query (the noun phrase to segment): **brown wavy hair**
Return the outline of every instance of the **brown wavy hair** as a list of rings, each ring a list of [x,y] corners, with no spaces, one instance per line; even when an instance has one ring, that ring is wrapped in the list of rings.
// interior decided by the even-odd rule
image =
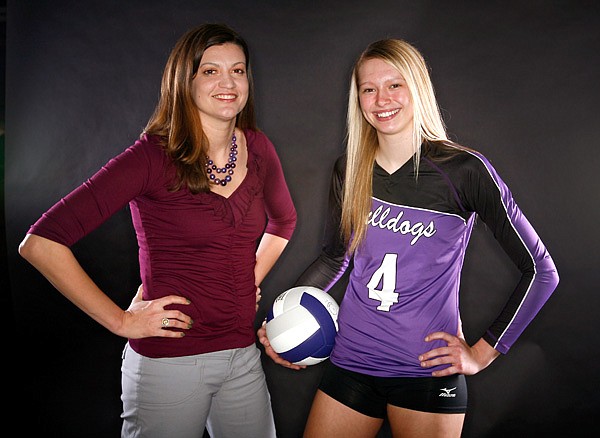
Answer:
[[[175,165],[177,173],[176,180],[170,189],[174,191],[186,187],[194,194],[209,191],[209,181],[205,171],[206,157],[208,149],[208,140],[203,130],[201,120],[191,92],[192,84],[205,50],[212,46],[228,43],[236,44],[243,50],[246,60],[246,70],[249,86],[247,103],[236,119],[236,128],[257,130],[254,107],[253,83],[250,65],[249,49],[244,39],[227,25],[210,23],[201,25],[185,33],[177,42],[171,52],[164,70],[161,85],[160,99],[142,134],[159,136],[166,153]]]

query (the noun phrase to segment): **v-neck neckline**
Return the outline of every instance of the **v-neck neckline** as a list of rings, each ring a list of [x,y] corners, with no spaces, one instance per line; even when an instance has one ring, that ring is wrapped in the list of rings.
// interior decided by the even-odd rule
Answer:
[[[395,172],[390,173],[386,170],[375,160],[374,165],[374,172],[376,172],[381,176],[389,178],[393,178],[402,176],[407,174],[413,171],[414,155],[407,160],[404,164],[394,171]]]

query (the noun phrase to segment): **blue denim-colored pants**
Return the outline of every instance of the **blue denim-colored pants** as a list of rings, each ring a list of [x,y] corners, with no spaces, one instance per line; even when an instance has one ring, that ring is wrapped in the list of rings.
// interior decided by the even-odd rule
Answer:
[[[202,438],[205,426],[212,438],[268,438],[276,436],[270,398],[260,359],[260,352],[254,344],[248,347],[175,358],[149,358],[138,354],[127,344],[123,353],[122,372],[122,385],[123,417],[122,437],[164,438],[168,437],[185,438]]]

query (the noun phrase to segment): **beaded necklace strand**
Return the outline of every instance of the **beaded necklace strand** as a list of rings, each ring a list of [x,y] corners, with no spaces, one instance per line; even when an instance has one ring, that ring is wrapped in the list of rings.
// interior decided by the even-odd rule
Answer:
[[[206,158],[206,171],[211,182],[217,185],[226,186],[232,179],[236,165],[238,151],[237,150],[236,136],[234,131],[232,138],[230,151],[228,161],[224,167],[220,168],[212,161],[207,154]],[[224,178],[217,177],[217,174],[225,174]]]

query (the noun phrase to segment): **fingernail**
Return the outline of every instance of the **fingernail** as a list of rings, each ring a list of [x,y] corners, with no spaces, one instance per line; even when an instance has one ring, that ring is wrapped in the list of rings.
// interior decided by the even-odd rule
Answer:
[[[192,323],[189,323],[188,325],[188,329],[191,329],[192,327]]]
[[[181,332],[181,337],[184,337],[185,335],[185,333],[183,332]]]
[[[191,300],[187,299],[186,298],[187,304],[191,304]]]

